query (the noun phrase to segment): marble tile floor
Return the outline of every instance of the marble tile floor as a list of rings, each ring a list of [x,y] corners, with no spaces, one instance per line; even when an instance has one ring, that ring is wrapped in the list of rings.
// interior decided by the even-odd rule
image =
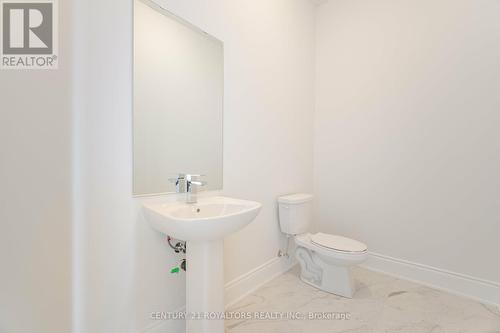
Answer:
[[[237,313],[246,313],[247,318],[234,318],[226,320],[226,333],[338,333],[342,332],[349,333],[425,333],[500,333],[500,311],[495,307],[489,306],[448,293],[357,267],[353,269],[353,276],[358,289],[353,299],[347,299],[315,289],[299,280],[299,269],[297,265],[293,269],[266,284],[231,307],[228,311],[233,311],[233,316]],[[324,311],[331,319],[316,320],[280,318],[282,313],[298,316],[321,315]],[[254,312],[259,312],[261,318],[255,318]]]

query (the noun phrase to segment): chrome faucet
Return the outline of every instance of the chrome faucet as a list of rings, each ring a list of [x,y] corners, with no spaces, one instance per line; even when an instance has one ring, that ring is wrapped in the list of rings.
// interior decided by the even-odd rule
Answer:
[[[197,202],[197,197],[198,187],[205,186],[207,182],[196,180],[204,175],[188,174],[181,173],[175,178],[169,180],[174,183],[175,183],[176,187],[176,193],[186,193],[186,203],[193,204]]]

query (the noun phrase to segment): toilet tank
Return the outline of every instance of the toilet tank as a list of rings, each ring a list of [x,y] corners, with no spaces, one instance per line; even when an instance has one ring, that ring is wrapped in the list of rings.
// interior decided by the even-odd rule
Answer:
[[[311,194],[303,193],[298,193],[278,197],[279,215],[280,228],[283,233],[295,235],[304,233],[308,231],[312,220],[312,201],[313,197]]]

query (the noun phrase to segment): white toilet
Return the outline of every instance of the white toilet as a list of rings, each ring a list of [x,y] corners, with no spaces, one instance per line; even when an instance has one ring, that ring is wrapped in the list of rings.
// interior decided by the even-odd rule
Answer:
[[[300,193],[278,197],[280,227],[282,232],[293,237],[297,246],[295,255],[301,266],[301,280],[315,287],[328,292],[345,297],[352,298],[354,291],[354,287],[349,268],[362,262],[367,259],[367,246],[361,242],[344,237],[325,233],[309,234],[308,230],[312,221],[312,203],[313,195]]]

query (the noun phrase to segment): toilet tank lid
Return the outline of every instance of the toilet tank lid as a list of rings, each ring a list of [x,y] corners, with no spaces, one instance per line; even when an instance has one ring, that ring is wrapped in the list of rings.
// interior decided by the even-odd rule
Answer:
[[[295,193],[297,194],[292,194],[278,197],[278,201],[279,203],[290,204],[299,204],[311,201],[313,199],[313,195],[312,194],[302,193]]]

